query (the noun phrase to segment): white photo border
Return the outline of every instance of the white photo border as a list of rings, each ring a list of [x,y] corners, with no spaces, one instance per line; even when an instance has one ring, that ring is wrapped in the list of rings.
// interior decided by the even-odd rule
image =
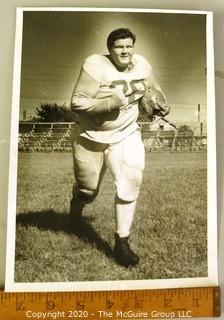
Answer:
[[[50,291],[89,291],[122,290],[154,289],[169,288],[192,287],[204,287],[218,285],[217,258],[217,209],[216,158],[215,94],[213,32],[213,13],[209,11],[183,10],[149,9],[117,8],[67,7],[18,7],[16,14],[16,29],[15,42],[12,103],[11,134],[9,172],[8,206],[7,227],[7,243],[6,264],[5,291],[11,292]],[[207,163],[208,168],[207,181],[207,199],[208,203],[207,214],[208,231],[207,256],[208,277],[193,278],[142,280],[137,280],[74,282],[52,282],[18,283],[14,282],[15,268],[16,205],[17,183],[18,136],[20,89],[20,82],[22,50],[23,13],[28,11],[54,11],[67,12],[71,11],[84,12],[109,12],[168,13],[201,14],[206,15],[206,52],[207,74],[207,108],[209,116],[207,119],[208,144]]]

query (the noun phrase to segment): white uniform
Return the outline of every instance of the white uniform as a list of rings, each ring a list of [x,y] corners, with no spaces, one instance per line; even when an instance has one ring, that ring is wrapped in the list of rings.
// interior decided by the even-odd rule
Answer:
[[[82,113],[76,113],[82,130],[81,136],[94,141],[102,143],[117,143],[124,139],[131,134],[136,131],[137,127],[138,109],[138,101],[143,95],[147,87],[147,82],[149,82],[152,74],[150,65],[142,56],[134,54],[132,59],[133,67],[130,71],[124,72],[119,72],[112,63],[107,56],[104,56],[95,54],[88,57],[83,64],[83,70],[99,84],[99,90],[95,98],[102,98],[110,96],[117,87],[121,87],[125,95],[128,99],[128,104],[121,109],[117,109],[111,112],[105,112],[96,116],[88,115],[88,112]]]
[[[141,185],[143,173],[145,152],[137,122],[139,112],[138,107],[138,101],[143,95],[151,79],[154,79],[152,75],[151,66],[142,56],[134,54],[132,58],[133,67],[130,71],[119,72],[112,63],[108,57],[96,54],[88,57],[85,61],[82,68],[87,74],[97,82],[99,86],[99,90],[94,98],[99,99],[110,96],[117,87],[121,87],[127,99],[128,103],[119,109],[108,112],[99,113],[95,115],[88,113],[84,106],[78,106],[78,110],[77,115],[80,125],[80,130],[78,135],[75,140],[73,147],[74,155],[74,168],[77,185],[74,191],[83,194],[87,202],[93,200],[98,192],[100,184],[106,168],[109,168],[112,174],[117,193],[116,195],[117,201],[116,207],[118,224],[121,230],[126,223],[119,223],[119,216],[124,217],[123,211],[126,210],[134,214],[134,209]],[[120,234],[127,234],[129,231],[129,226],[126,231],[120,230]],[[124,205],[120,205],[119,201],[127,202],[126,209]],[[82,94],[82,92],[76,92],[76,94]],[[134,218],[131,216],[130,221]]]

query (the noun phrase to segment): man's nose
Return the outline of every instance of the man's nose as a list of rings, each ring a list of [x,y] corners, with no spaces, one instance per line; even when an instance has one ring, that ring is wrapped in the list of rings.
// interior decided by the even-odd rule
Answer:
[[[123,54],[124,52],[124,54],[128,52],[128,51],[127,47],[123,47],[122,52]]]

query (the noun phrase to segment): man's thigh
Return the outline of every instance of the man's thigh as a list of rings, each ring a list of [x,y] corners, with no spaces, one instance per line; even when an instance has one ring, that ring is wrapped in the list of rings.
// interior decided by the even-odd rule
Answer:
[[[137,199],[142,180],[142,178],[145,162],[145,152],[144,145],[142,141],[140,133],[137,131],[118,144],[111,145],[106,151],[106,164],[112,173],[117,190],[117,194],[120,199],[126,201],[133,201]]]
[[[83,189],[89,191],[96,191],[98,188],[103,174],[105,170],[104,165],[104,152],[106,145],[94,142],[80,136],[76,140],[73,145],[73,150],[74,170],[76,181],[80,190]]]

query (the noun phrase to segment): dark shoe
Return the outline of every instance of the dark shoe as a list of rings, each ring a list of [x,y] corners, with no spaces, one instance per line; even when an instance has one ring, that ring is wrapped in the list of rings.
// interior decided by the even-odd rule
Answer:
[[[139,259],[138,255],[133,252],[129,245],[128,241],[129,237],[120,238],[118,234],[115,234],[115,240],[114,255],[118,263],[123,266],[127,267],[136,265],[139,263]]]

